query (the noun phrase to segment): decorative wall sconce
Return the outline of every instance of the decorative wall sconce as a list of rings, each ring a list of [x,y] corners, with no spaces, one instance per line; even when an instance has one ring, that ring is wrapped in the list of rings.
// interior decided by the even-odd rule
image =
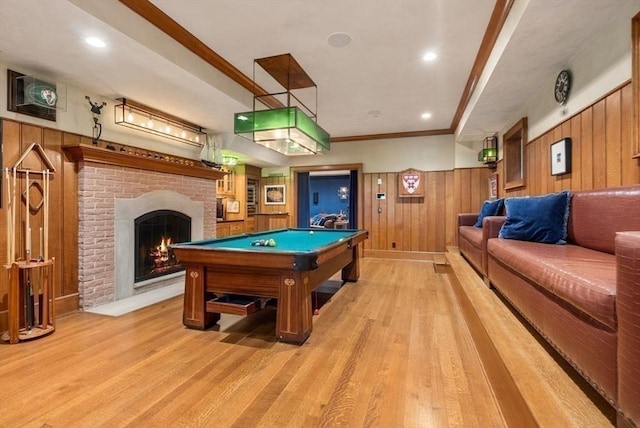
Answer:
[[[342,186],[344,187],[339,187],[338,193],[339,199],[344,200],[348,199],[349,195],[348,197],[349,190],[348,187],[346,187]]]
[[[201,127],[171,115],[159,111],[152,108],[124,98],[118,99],[121,103],[115,106],[115,123],[124,126],[145,132],[161,136],[199,147],[203,147],[207,140],[207,134],[203,132]]]
[[[492,135],[494,136],[486,137],[483,141],[483,148],[478,154],[478,161],[482,162],[490,168],[496,168],[497,159],[498,155],[498,150],[497,135]]]

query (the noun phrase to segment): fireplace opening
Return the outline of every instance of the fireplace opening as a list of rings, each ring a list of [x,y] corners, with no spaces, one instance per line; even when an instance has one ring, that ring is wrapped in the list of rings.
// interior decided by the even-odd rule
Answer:
[[[135,219],[135,252],[135,282],[139,282],[153,278],[184,270],[184,266],[178,261],[169,246],[176,243],[187,242],[191,240],[191,218],[179,212],[168,210],[156,210],[143,215]]]

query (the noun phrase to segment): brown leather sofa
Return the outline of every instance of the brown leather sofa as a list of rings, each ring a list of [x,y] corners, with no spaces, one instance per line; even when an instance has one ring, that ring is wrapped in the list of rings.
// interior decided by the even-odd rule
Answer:
[[[497,238],[506,217],[485,217],[482,229],[464,232],[471,219],[462,214],[459,223],[459,239],[460,251],[507,301],[618,411],[618,426],[640,425],[640,185],[633,186],[574,192],[571,198],[567,231],[567,244],[559,245]]]

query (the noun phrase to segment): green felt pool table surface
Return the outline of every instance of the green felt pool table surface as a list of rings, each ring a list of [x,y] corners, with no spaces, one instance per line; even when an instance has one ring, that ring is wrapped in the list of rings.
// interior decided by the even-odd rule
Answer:
[[[230,249],[260,251],[305,252],[317,251],[323,247],[349,239],[357,234],[357,230],[312,229],[311,229],[282,229],[248,235],[239,235],[217,239],[196,241],[185,244],[186,245],[206,247],[212,249]],[[257,241],[273,239],[275,242],[275,247],[251,245]]]

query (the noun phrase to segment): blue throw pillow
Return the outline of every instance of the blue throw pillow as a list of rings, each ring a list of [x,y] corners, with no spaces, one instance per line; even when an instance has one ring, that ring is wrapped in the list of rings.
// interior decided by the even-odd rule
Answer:
[[[521,240],[555,244],[565,244],[567,237],[567,225],[569,213],[571,195],[569,191],[540,196],[507,198],[505,201],[506,219],[499,233],[499,238]]]
[[[505,201],[501,198],[496,200],[488,200],[483,203],[482,207],[477,220],[474,226],[477,227],[482,227],[483,218],[487,216],[492,216],[499,215]]]

